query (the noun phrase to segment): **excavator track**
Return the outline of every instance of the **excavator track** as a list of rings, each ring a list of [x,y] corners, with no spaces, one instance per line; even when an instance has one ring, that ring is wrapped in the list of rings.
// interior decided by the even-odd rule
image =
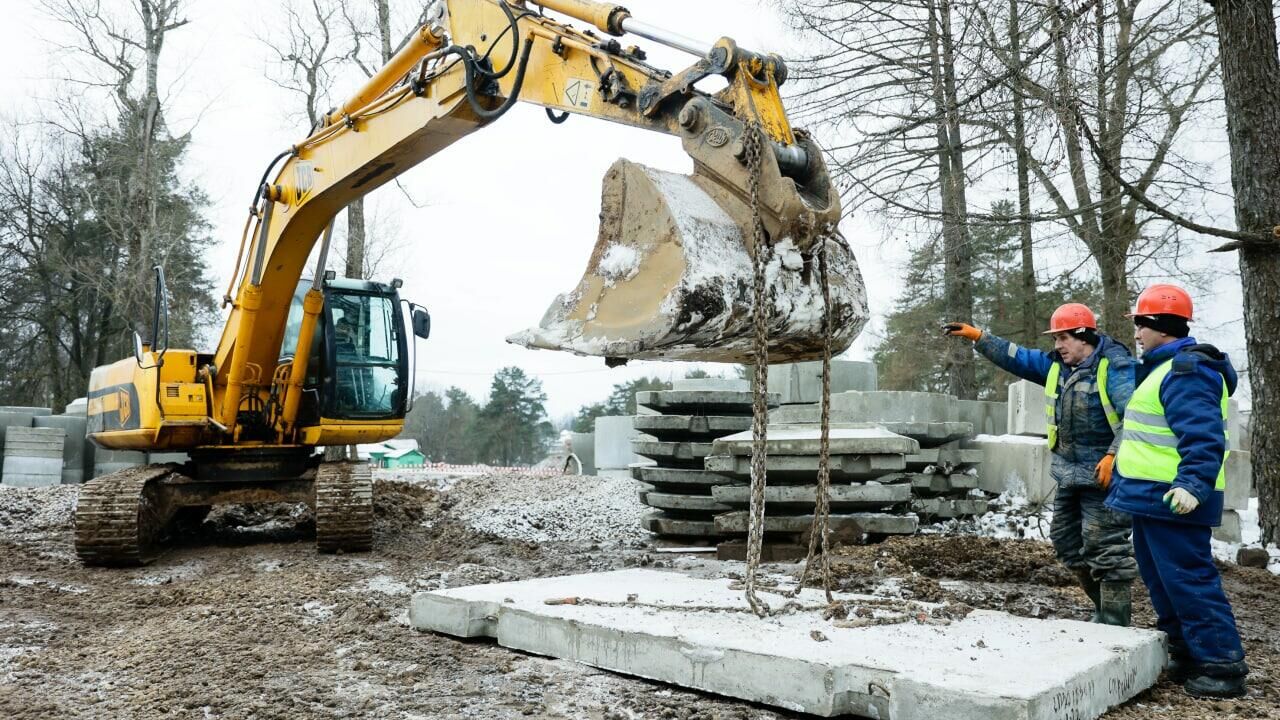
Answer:
[[[353,462],[325,462],[317,469],[314,483],[317,550],[327,553],[368,551],[372,548],[373,512],[373,485],[371,468],[365,463]]]
[[[84,564],[94,566],[127,566],[144,565],[157,557],[171,512],[161,487],[162,480],[173,473],[172,466],[152,465],[124,469],[92,480],[82,486],[75,511],[75,545],[77,554]]]

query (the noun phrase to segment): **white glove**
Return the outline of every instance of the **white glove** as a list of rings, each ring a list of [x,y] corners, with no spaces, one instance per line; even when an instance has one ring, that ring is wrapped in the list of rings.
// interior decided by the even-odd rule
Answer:
[[[1200,502],[1193,494],[1182,488],[1174,488],[1163,496],[1163,500],[1169,507],[1172,512],[1179,515],[1187,514],[1194,511],[1199,506]]]

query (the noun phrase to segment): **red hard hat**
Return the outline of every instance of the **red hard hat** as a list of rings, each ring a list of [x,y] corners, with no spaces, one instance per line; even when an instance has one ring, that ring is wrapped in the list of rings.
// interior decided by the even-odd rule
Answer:
[[[1056,309],[1051,317],[1049,329],[1042,334],[1052,334],[1062,332],[1068,332],[1082,328],[1097,329],[1097,322],[1094,314],[1086,305],[1078,303],[1067,303]]]
[[[1193,308],[1192,301],[1188,293],[1180,287],[1170,284],[1155,284],[1146,288],[1138,297],[1135,311],[1126,317],[1132,317],[1136,315],[1154,315],[1167,314],[1181,317],[1189,321],[1193,319]]]

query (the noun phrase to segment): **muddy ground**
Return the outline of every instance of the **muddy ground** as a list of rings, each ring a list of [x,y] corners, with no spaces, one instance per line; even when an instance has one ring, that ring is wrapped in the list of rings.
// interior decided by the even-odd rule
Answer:
[[[85,569],[74,560],[70,528],[76,488],[0,489],[0,718],[533,718],[759,720],[801,716],[614,675],[561,661],[515,653],[487,642],[463,642],[409,630],[406,611],[409,595],[416,590],[624,567],[677,565],[724,574],[740,567],[658,553],[638,536],[619,541],[531,541],[474,530],[485,494],[471,491],[482,481],[510,496],[547,497],[549,480],[523,477],[459,481],[446,492],[400,482],[379,481],[375,551],[370,554],[319,556],[313,552],[308,513],[291,507],[216,511],[201,528],[149,567],[129,570]],[[836,585],[846,589],[883,588],[888,579],[904,595],[1042,617],[1085,618],[1087,601],[1042,542],[934,535],[892,539],[879,546],[841,548],[835,568]],[[1223,572],[1253,667],[1248,699],[1202,703],[1186,698],[1178,687],[1163,681],[1106,718],[1280,718],[1280,578],[1265,571],[1226,566]],[[1149,627],[1154,620],[1144,596],[1136,609],[1136,624]]]

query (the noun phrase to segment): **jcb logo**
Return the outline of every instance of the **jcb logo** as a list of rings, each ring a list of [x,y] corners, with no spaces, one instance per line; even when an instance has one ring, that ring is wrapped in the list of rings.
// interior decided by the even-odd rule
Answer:
[[[127,426],[129,420],[132,416],[132,407],[130,394],[125,390],[122,389],[117,391],[117,399],[119,422],[122,427]]]

